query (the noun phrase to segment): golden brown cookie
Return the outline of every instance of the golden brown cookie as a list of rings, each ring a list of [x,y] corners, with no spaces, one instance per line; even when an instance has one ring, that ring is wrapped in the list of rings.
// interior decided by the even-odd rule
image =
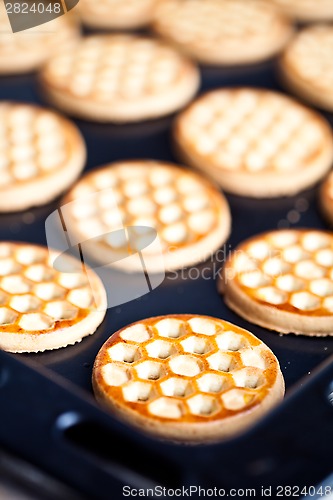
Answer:
[[[110,337],[99,351],[93,368],[93,386],[96,397],[116,415],[142,430],[160,438],[192,443],[205,443],[231,437],[254,423],[282,398],[284,393],[284,381],[277,359],[265,344],[249,332],[223,320],[206,316],[194,315],[170,315],[145,319],[123,328]]]
[[[333,44],[333,25],[314,25],[300,31],[287,47],[280,60],[280,66],[282,77],[286,85],[298,96],[321,108],[333,111],[333,62],[332,58]]]
[[[30,207],[44,204],[55,198],[71,185],[83,169],[86,158],[86,150],[84,141],[77,127],[71,122],[53,111],[35,105],[2,101],[0,105],[0,119],[1,139],[0,162],[1,173],[0,178],[0,212],[20,211]]]
[[[161,117],[170,114],[186,105],[195,95],[199,87],[200,77],[197,67],[189,60],[161,42],[153,39],[136,36],[120,35],[97,35],[84,38],[74,49],[50,59],[41,73],[41,82],[48,99],[57,106],[69,113],[94,121],[131,122]]]
[[[248,64],[268,59],[280,51],[289,39],[293,32],[292,26],[288,19],[277,9],[267,2],[260,0],[161,0],[157,6],[153,27],[161,35],[175,44],[186,53],[203,63],[217,65],[227,65]]]
[[[3,1],[0,4],[0,75],[28,73],[37,69],[53,54],[60,50],[66,52],[78,40],[80,33],[78,25],[75,18],[70,14],[63,15],[47,23],[13,34]]]
[[[81,341],[83,337],[93,334],[104,318],[107,306],[104,287],[98,276],[89,268],[77,264],[72,257],[67,257],[68,266],[73,264],[74,272],[58,272],[52,264],[59,252],[50,251],[44,247],[28,243],[0,242],[0,349],[11,352],[36,352],[60,348]]]
[[[154,8],[159,0],[99,0],[97,3],[96,0],[80,0],[78,11],[83,22],[87,27],[98,29],[132,29],[139,28],[146,25],[153,19]]]
[[[333,313],[333,233],[309,229],[291,229],[271,231],[252,238],[239,245],[226,263],[223,276],[219,282],[219,289],[223,293],[226,304],[241,316],[251,322],[282,333],[292,333],[313,336],[323,336],[332,335]]]
[[[87,251],[98,261],[107,263],[126,271],[142,271],[142,264],[140,260],[130,261],[122,257],[142,249],[145,236],[139,232],[135,238],[135,227],[155,228],[161,245],[156,247],[155,241],[145,249],[145,263],[150,272],[158,272],[186,267],[204,260],[213,254],[226,240],[230,232],[231,218],[227,201],[214,185],[201,176],[172,164],[157,161],[137,160],[119,162],[96,169],[82,178],[71,190],[63,200],[63,205],[66,209],[66,219],[70,225],[72,233],[78,234],[78,241],[90,241]],[[134,228],[130,237],[120,230],[125,227]]]
[[[332,171],[323,184],[320,193],[320,204],[324,215],[329,223],[333,226],[333,173]]]
[[[329,171],[333,162],[333,138],[331,128],[323,117],[283,94],[261,89],[237,88],[213,90],[199,98],[176,118],[173,134],[176,147],[182,160],[212,176],[226,191],[240,195],[261,198],[295,194],[315,184]]]

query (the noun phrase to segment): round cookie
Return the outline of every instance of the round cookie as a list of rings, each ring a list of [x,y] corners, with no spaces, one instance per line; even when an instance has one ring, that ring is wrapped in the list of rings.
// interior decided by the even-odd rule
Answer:
[[[79,13],[82,20],[85,25],[91,28],[100,29],[132,29],[139,28],[146,25],[152,20],[154,8],[159,0],[100,0],[97,2],[94,0],[80,0],[79,9]]]
[[[80,35],[78,24],[71,14],[67,14],[57,18],[47,23],[13,34],[3,1],[0,4],[0,75],[28,73],[37,69],[55,52],[69,50],[72,44],[76,42]]]
[[[284,381],[277,359],[265,344],[249,332],[223,320],[206,316],[192,315],[169,315],[141,320],[123,328],[111,336],[101,348],[96,358],[93,371],[93,387],[96,398],[109,407],[114,414],[155,437],[190,443],[205,443],[231,437],[253,424],[284,396]]]
[[[219,290],[223,293],[226,304],[239,315],[251,322],[282,333],[292,333],[313,336],[323,336],[332,335],[333,313],[333,233],[309,229],[291,229],[271,231],[252,238],[240,244],[225,264],[223,275],[218,284]]]
[[[141,246],[140,234],[131,238],[125,236],[118,230],[124,227],[150,227],[157,231],[160,243],[158,247],[153,244],[145,249],[145,262],[150,272],[155,273],[183,268],[207,259],[225,242],[230,232],[231,220],[230,211],[226,199],[213,184],[197,174],[172,164],[157,161],[137,160],[111,164],[95,170],[83,177],[69,192],[63,200],[63,207],[66,207],[66,218],[71,228],[80,241],[91,241],[86,249],[94,259],[129,272],[142,271],[142,261],[130,261],[124,258],[128,253],[129,246],[134,255]]]
[[[186,105],[194,96],[199,88],[200,78],[199,71],[194,64],[171,48],[159,41],[137,36],[117,34],[119,35],[96,35],[85,38],[72,50],[50,59],[41,73],[41,82],[48,99],[67,112],[86,119],[103,122],[132,122],[160,117],[170,114]]]
[[[48,109],[29,104],[17,103],[2,101],[0,105],[1,148],[0,155],[1,174],[0,179],[0,212],[20,211],[35,206],[43,205],[55,198],[74,182],[84,167],[86,156],[85,143],[77,127],[71,122],[60,115]]]
[[[333,62],[332,58],[333,46],[333,25],[314,25],[300,31],[287,47],[280,60],[280,65],[281,75],[284,82],[294,93],[314,105],[333,112]]]
[[[25,352],[37,352],[55,349],[79,342],[84,337],[93,333],[103,320],[107,306],[104,287],[98,276],[90,269],[85,266],[78,271],[76,261],[71,257],[67,259],[68,264],[75,262],[74,267],[77,271],[65,273],[57,271],[52,264],[58,253],[43,247],[28,243],[0,242],[0,348],[6,351],[18,353]]]
[[[309,22],[316,21],[321,21],[326,22],[333,19],[333,4],[331,0],[273,0],[273,2],[276,6],[281,8],[283,12],[291,17],[295,18],[299,21]]]
[[[214,65],[233,65],[254,63],[270,58],[281,50],[289,39],[293,32],[292,26],[288,19],[277,9],[266,1],[258,0],[162,0],[157,6],[153,24],[154,29],[161,35],[176,45],[192,57],[203,63]]]
[[[333,173],[332,171],[323,184],[320,193],[320,203],[322,211],[327,220],[329,224],[333,226]]]
[[[176,120],[173,132],[174,140],[178,153],[183,161],[211,175],[225,190],[238,195],[260,198],[293,195],[315,184],[329,171],[333,162],[333,138],[330,126],[320,115],[282,94],[262,89],[238,88],[231,88],[212,91],[200,97],[185,110]]]

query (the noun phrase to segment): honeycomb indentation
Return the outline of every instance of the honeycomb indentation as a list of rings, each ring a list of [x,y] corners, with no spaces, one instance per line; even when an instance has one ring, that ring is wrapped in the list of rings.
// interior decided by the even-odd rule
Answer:
[[[108,363],[102,367],[102,372],[103,378],[108,386],[121,386],[128,382],[129,378],[126,368],[117,365],[112,363]]]
[[[7,292],[13,294],[19,294],[28,293],[31,289],[31,284],[21,276],[19,275],[12,275],[6,277],[1,280],[1,288]]]
[[[41,283],[43,284],[36,285],[35,288],[35,294],[41,299],[45,301],[53,300],[57,299],[62,298],[66,295],[66,290],[63,288],[54,283]]]
[[[52,318],[45,314],[39,313],[28,313],[22,315],[19,321],[19,324],[22,329],[28,331],[41,331],[50,329],[54,326],[54,322]]]
[[[127,328],[121,332],[120,337],[124,340],[136,342],[140,343],[145,342],[150,338],[149,332],[145,326],[145,325],[139,323],[134,325]]]
[[[180,378],[172,377],[160,383],[160,386],[162,391],[165,396],[174,397],[180,397],[182,398],[187,396],[193,392],[193,388],[191,383],[187,380]]]
[[[180,419],[182,416],[182,407],[178,400],[170,398],[162,397],[157,399],[149,404],[149,410],[152,415],[159,417],[171,419]]]
[[[252,367],[247,367],[242,369],[234,371],[232,375],[234,380],[237,387],[254,389],[258,387],[264,383],[263,379],[262,370]]]
[[[163,337],[176,338],[177,338],[181,337],[184,333],[183,326],[184,328],[184,322],[176,319],[172,319],[168,318],[160,321],[155,324],[154,326],[158,332],[159,335]]]
[[[223,351],[238,351],[247,345],[246,340],[240,335],[238,335],[232,331],[226,331],[216,336],[216,342],[219,348]]]
[[[9,303],[10,307],[17,311],[22,313],[31,312],[38,310],[41,306],[41,301],[37,298],[32,295],[28,294],[26,295],[21,295],[13,296]]]
[[[83,287],[85,288],[78,288],[70,291],[67,297],[68,301],[69,301],[74,305],[78,307],[84,308],[88,308],[92,305],[93,301],[93,297],[91,289],[87,287]]]
[[[189,336],[184,340],[179,343],[182,345],[184,351],[189,353],[196,354],[201,354],[199,355],[205,354],[209,352],[213,349],[213,347],[209,341],[201,337],[191,336]]]
[[[5,307],[0,307],[0,324],[3,325],[11,324],[15,322],[18,316],[18,314],[14,311]]]
[[[44,307],[44,312],[54,319],[57,320],[72,320],[77,316],[79,311],[77,307],[66,301],[54,301],[49,303]]]
[[[199,334],[206,335],[210,336],[215,334],[217,330],[217,325],[215,324],[217,323],[212,320],[204,318],[196,317],[189,320],[188,323],[190,326],[193,333]]]
[[[24,273],[24,274],[29,280],[37,282],[50,281],[51,281],[55,274],[55,271],[48,267],[44,265],[40,264],[35,264],[37,265],[32,265],[27,268]]]
[[[140,379],[149,380],[157,380],[164,376],[164,371],[163,366],[161,363],[150,361],[144,361],[139,363],[135,366],[135,370],[137,374],[137,375]]]
[[[200,365],[197,359],[192,356],[186,355],[180,355],[175,357],[170,360],[169,365],[171,369],[175,374],[189,377],[193,377],[199,374],[201,371]]]
[[[223,405],[227,410],[238,411],[246,408],[250,404],[251,404],[255,396],[241,389],[231,389],[224,393],[221,397]]]
[[[215,413],[220,409],[219,404],[216,399],[209,396],[205,395],[198,394],[189,398],[187,401],[187,404],[189,408],[191,413],[195,415],[206,416],[208,417]]]
[[[3,258],[1,259],[0,260],[0,276],[4,276],[17,273],[21,270],[22,267],[20,263],[11,258]]]
[[[228,381],[225,377],[215,374],[209,374],[207,373],[198,378],[197,381],[198,386],[201,391],[207,393],[216,393],[220,392],[224,388],[225,388],[228,383]]]
[[[152,391],[152,385],[146,382],[130,382],[122,388],[123,395],[125,400],[136,403],[139,402],[147,402],[150,398]]]
[[[217,371],[228,372],[232,370],[234,366],[234,362],[232,356],[229,355],[219,351],[219,352],[213,354],[207,357],[207,360],[211,369]]]
[[[172,343],[166,341],[160,340],[155,340],[147,345],[146,348],[148,354],[151,358],[166,359],[172,355],[175,351],[175,348]]]
[[[140,353],[139,349],[135,346],[119,342],[108,349],[108,353],[109,357],[112,361],[118,361],[131,364],[138,360],[140,357]]]
[[[317,309],[320,305],[320,299],[312,294],[307,292],[298,292],[300,293],[295,293],[291,296],[290,303],[296,308],[304,311]]]

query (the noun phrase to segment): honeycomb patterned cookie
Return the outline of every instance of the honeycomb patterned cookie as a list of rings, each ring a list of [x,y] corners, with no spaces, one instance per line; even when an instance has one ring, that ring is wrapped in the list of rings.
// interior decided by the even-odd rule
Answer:
[[[287,85],[303,98],[316,105],[325,109],[333,111],[333,63],[332,59],[333,43],[333,26],[329,25],[315,25],[302,30],[292,41],[285,51],[280,61],[280,65],[284,79]],[[332,5],[332,13],[333,11],[333,2]]]
[[[284,95],[266,90],[245,88],[215,90],[206,94],[198,99],[177,118],[174,129],[174,137],[180,156],[191,165],[210,173],[225,190],[241,195],[256,197],[269,197],[294,194],[312,185],[325,175],[331,167],[333,159],[333,141],[330,126],[320,115]]]
[[[96,274],[91,270],[80,265],[80,271],[75,267],[75,272],[62,273],[58,271],[53,267],[51,262],[57,254],[44,247],[26,243],[0,242],[0,348],[10,352],[35,352],[62,347],[80,341],[84,337],[93,333],[102,321],[106,310],[106,296],[103,285]],[[73,262],[73,258],[69,258],[67,262]]]
[[[280,8],[288,15],[300,21],[328,21],[333,19],[333,4],[331,0],[273,0],[274,4]],[[267,0],[271,2],[272,0]]]
[[[64,199],[63,204],[66,208],[66,218],[73,232],[83,241],[91,240],[90,252],[94,258],[105,263],[110,262],[127,271],[142,271],[142,261],[130,262],[121,256],[128,256],[129,246],[132,254],[143,248],[140,234],[130,239],[125,232],[118,231],[125,227],[144,227],[156,229],[159,239],[159,247],[154,242],[145,249],[145,262],[149,272],[158,272],[185,267],[206,259],[226,241],[230,231],[230,212],[226,199],[209,181],[194,173],[168,163],[140,160],[107,165],[88,174],[76,184]],[[162,250],[164,259],[159,258]],[[128,267],[138,264],[139,268]]]
[[[293,229],[291,230],[277,230],[253,237],[239,245],[226,264],[223,278],[220,283],[221,290],[225,292],[225,302],[239,314],[254,323],[285,333],[290,332],[311,335],[331,335],[333,315],[333,234],[319,230]]]
[[[333,226],[333,173],[332,171],[323,184],[321,189],[320,196],[320,203],[322,211],[329,223]]]
[[[277,359],[264,343],[247,331],[220,319],[196,315],[170,315],[146,319],[125,327],[112,335],[102,347],[96,358],[93,371],[93,386],[96,397],[110,407],[113,411],[133,424],[159,437],[183,441],[202,442],[216,440],[233,435],[252,423],[278,401],[283,396],[284,384]]]
[[[1,170],[0,181],[0,211],[4,212],[21,210],[46,203],[52,200],[68,187],[78,176],[84,166],[86,155],[85,145],[80,133],[76,126],[66,119],[50,110],[29,104],[6,102],[0,102],[0,129],[1,133],[0,166]]]
[[[217,65],[222,64],[230,65],[251,63],[267,59],[281,50],[293,32],[291,25],[281,12],[267,2],[259,0],[161,0],[157,5],[153,26],[157,32],[178,46],[193,57],[204,63]]]
[[[101,28],[106,29],[110,28],[121,29],[131,29],[141,27],[149,23],[153,16],[154,8],[159,0],[100,0],[97,2],[94,0],[80,0],[79,11],[84,24],[93,28]]]
[[[51,55],[59,50],[59,46],[64,51],[70,48],[72,44],[78,40],[80,33],[77,23],[70,14],[55,19],[45,24],[13,34],[3,1],[0,5],[0,74],[16,74],[27,73],[35,70],[41,66]]]
[[[117,35],[97,35],[84,38],[74,49],[52,58],[44,68],[41,74],[41,81],[48,96],[55,104],[76,115],[98,121],[130,122],[159,117],[174,112],[189,102],[198,90],[200,78],[198,69],[194,64],[171,48],[156,40],[136,36],[116,34]]]

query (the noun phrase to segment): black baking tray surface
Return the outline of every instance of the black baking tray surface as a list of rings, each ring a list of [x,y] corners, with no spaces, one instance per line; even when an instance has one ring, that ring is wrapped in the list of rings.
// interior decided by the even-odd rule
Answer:
[[[333,390],[333,339],[278,334],[250,324],[229,310],[217,292],[215,278],[221,263],[219,257],[180,273],[167,275],[163,284],[145,296],[109,310],[105,320],[95,333],[78,344],[60,350],[28,355],[11,355],[0,353],[0,443],[59,477],[92,498],[120,498],[123,484],[142,485],[165,484],[169,486],[199,484],[208,487],[256,487],[258,496],[261,485],[315,485],[333,470],[333,407],[330,403]],[[100,347],[109,336],[125,325],[143,318],[167,313],[195,313],[216,316],[248,329],[265,342],[278,357],[286,383],[288,397],[283,404],[246,435],[228,442],[209,446],[189,447],[159,442],[140,433],[118,421],[97,406],[92,396],[91,375],[94,359]],[[76,121],[87,143],[88,158],[85,170],[120,159],[143,158],[177,161],[171,148],[171,127],[173,116],[159,120],[133,125],[113,126]],[[269,229],[291,227],[327,228],[318,210],[318,186],[294,197],[266,200],[258,200],[228,196],[231,209],[233,230],[227,245],[228,250],[246,238]],[[252,86],[280,90],[275,60],[255,66],[230,69],[203,68],[202,91],[225,86]],[[58,201],[27,212],[0,216],[0,239],[23,241],[45,244],[45,220],[58,206]],[[0,99],[43,103],[35,75],[18,77],[0,78]],[[333,126],[333,115],[326,116]]]

